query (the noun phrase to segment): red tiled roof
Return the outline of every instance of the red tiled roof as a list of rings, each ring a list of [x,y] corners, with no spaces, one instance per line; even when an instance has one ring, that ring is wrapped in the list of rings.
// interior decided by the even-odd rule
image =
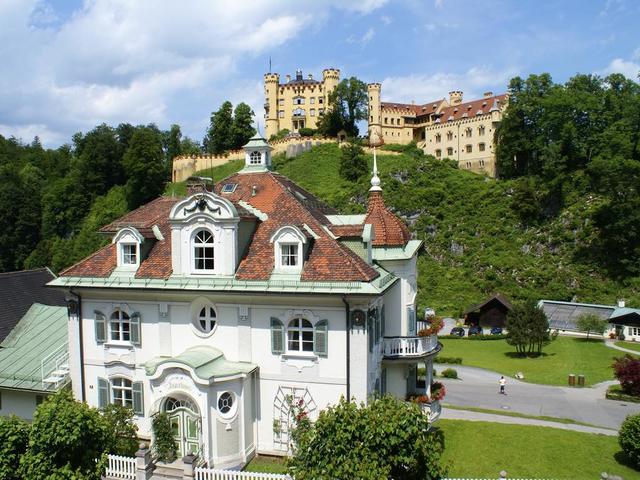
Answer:
[[[494,96],[466,102],[453,106],[446,107],[442,109],[439,116],[441,124],[448,122],[450,117],[453,117],[451,121],[458,120],[465,118],[473,118],[477,115],[479,110],[483,114],[488,114],[496,99],[498,108],[502,109],[506,101],[507,94],[502,94]],[[463,117],[466,112],[467,116]]]
[[[364,223],[371,224],[374,232],[373,246],[404,246],[410,240],[411,236],[410,231],[403,221],[387,209],[380,191],[370,192],[367,214]]]
[[[86,258],[62,271],[59,275],[62,276],[89,277],[108,277],[116,267],[116,245],[110,243]]]
[[[351,225],[330,225],[329,228],[334,235],[338,237],[360,237],[362,236],[364,224],[355,224]]]
[[[432,102],[428,102],[420,105],[391,102],[381,102],[381,107],[389,109],[402,109],[407,110],[407,113],[412,113],[416,115],[416,116],[429,114],[436,113],[438,109],[444,100],[440,99]]]

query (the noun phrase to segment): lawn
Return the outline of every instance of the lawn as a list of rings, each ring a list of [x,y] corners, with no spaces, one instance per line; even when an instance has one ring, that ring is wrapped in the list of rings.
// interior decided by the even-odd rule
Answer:
[[[555,385],[567,385],[568,375],[572,373],[576,375],[583,374],[587,385],[592,385],[607,380],[613,379],[613,372],[611,367],[614,357],[621,357],[623,353],[605,346],[601,340],[587,340],[583,338],[559,337],[543,349],[543,353],[541,357],[525,358],[516,355],[514,347],[507,344],[505,340],[484,341],[460,339],[440,339],[443,345],[442,356],[451,357],[462,357],[462,365],[486,368],[510,376],[521,371],[524,375],[524,380],[528,382]]]
[[[445,433],[445,461],[449,463],[449,476],[453,478],[457,477],[472,478],[477,477],[496,478],[501,470],[505,470],[510,478],[596,479],[600,478],[601,471],[622,476],[625,480],[640,479],[640,473],[625,465],[616,437],[561,430],[556,428],[449,420],[439,420],[438,425]]]
[[[640,473],[625,465],[616,437],[561,430],[553,428],[455,420],[440,420],[437,424],[445,433],[445,446],[444,461],[449,464],[449,478],[496,478],[501,470],[505,470],[510,478],[598,479],[601,472],[620,475],[626,480],[640,479]],[[259,456],[250,462],[245,470],[272,473],[283,473],[285,469],[283,459]]]
[[[615,341],[615,345],[617,346],[631,350],[638,351],[640,354],[640,342]]]

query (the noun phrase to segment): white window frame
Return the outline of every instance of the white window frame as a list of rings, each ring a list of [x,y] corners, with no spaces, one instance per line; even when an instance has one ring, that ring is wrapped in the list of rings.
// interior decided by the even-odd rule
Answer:
[[[282,273],[291,273],[296,274],[302,272],[304,257],[304,249],[307,239],[300,229],[295,226],[284,226],[275,232],[270,241],[274,244],[274,257],[275,271]],[[297,263],[294,265],[288,265],[283,262],[283,246],[288,246],[290,245],[297,245]]]
[[[263,163],[263,159],[262,152],[255,150],[256,151],[252,151],[249,155],[249,164],[252,165],[260,165]]]
[[[299,243],[280,243],[280,261],[282,268],[297,268],[300,262],[300,258]],[[291,249],[295,250],[292,253]]]
[[[190,244],[191,260],[191,265],[193,273],[203,273],[208,274],[215,273],[216,269],[216,256],[215,235],[210,229],[204,228],[198,228],[192,235]],[[213,266],[211,269],[205,268],[198,268],[197,263],[197,259],[202,259],[206,262],[209,258],[205,256],[201,257],[196,255],[196,248],[206,249],[211,248],[213,252]],[[197,243],[196,240],[201,232],[207,232],[211,237],[211,242]]]
[[[216,409],[219,416],[224,419],[230,419],[234,417],[237,413],[239,400],[237,395],[234,392],[226,390],[228,391],[219,392],[216,401]],[[227,412],[222,412],[220,405],[222,398],[227,396],[230,398],[232,402],[230,408]]]
[[[111,242],[116,244],[117,252],[117,267],[123,270],[137,270],[140,264],[141,258],[141,248],[144,238],[135,227],[126,227],[118,231]],[[128,253],[124,249],[130,247],[135,247],[135,262],[125,262],[125,258],[130,258]]]
[[[195,326],[203,335],[210,336],[215,331],[218,324],[218,315],[216,310],[214,306],[209,304],[205,304],[198,310],[197,314],[194,318],[194,322]],[[210,327],[209,329],[205,328],[202,324],[203,322]],[[203,317],[202,313],[203,309],[205,311],[205,315]],[[213,312],[213,315],[210,314]]]
[[[128,408],[133,409],[133,382],[129,379],[125,377],[114,377],[109,380],[110,386],[110,402],[113,404],[117,404]],[[115,396],[118,391],[119,395]]]
[[[290,354],[302,354],[309,355],[314,354],[314,324],[308,319],[302,316],[296,316],[288,321],[286,328],[286,352]],[[291,348],[290,346],[291,342],[298,342],[298,348]],[[310,345],[310,349],[305,351],[304,347],[306,345]],[[303,326],[303,322],[307,322],[309,326]],[[298,322],[298,325],[291,325],[295,322]],[[291,338],[297,334],[297,339]]]
[[[131,343],[131,325],[130,316],[127,312],[120,308],[114,310],[109,317],[108,339],[108,343]]]
[[[120,244],[122,257],[121,260],[123,266],[134,266],[138,265],[138,243],[124,243],[124,242]],[[131,249],[134,251],[127,251]]]

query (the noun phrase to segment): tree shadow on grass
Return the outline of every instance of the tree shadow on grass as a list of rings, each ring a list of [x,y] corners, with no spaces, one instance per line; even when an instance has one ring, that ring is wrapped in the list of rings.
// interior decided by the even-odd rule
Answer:
[[[604,340],[600,338],[575,338],[573,339],[575,342],[582,343],[597,343],[604,344]]]
[[[626,453],[622,451],[619,451],[614,454],[614,458],[618,464],[622,465],[635,470],[638,470],[638,466],[634,464],[634,462],[628,457]],[[613,472],[607,472],[610,473],[615,473]]]
[[[504,355],[510,358],[519,359],[536,358],[540,358],[551,357],[556,355],[556,353],[544,353],[546,352],[538,353],[529,353],[523,354],[516,352],[504,352]]]

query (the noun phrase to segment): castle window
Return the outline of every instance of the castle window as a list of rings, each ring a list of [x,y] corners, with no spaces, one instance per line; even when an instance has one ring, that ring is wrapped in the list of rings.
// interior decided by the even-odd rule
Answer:
[[[435,139],[436,143],[440,143],[441,141],[441,133],[440,135],[439,133],[435,135]]]
[[[478,148],[480,152],[485,151],[485,143],[479,143]]]
[[[388,119],[386,116],[384,119],[384,123],[387,124],[388,124]]]
[[[323,97],[318,97],[318,102],[319,104],[323,104]]]
[[[193,242],[194,268],[197,271],[210,271],[214,270],[214,238],[212,233],[205,229],[201,229],[195,234]]]
[[[447,150],[447,155],[453,155],[453,149],[452,147],[448,147]]]
[[[472,130],[469,126],[465,131],[466,136],[467,138],[471,138],[472,136]]]
[[[442,154],[442,153],[441,149],[436,149],[435,151],[435,155],[437,158],[441,158]]]
[[[280,110],[278,113],[279,118],[284,118],[285,114],[284,110]]]
[[[255,165],[260,165],[262,161],[262,157],[261,152],[257,151],[253,151],[250,155],[250,164]]]
[[[315,116],[315,110],[316,109],[312,108],[310,110],[310,116],[313,116],[311,117]]]
[[[324,111],[324,109],[323,108],[319,108],[318,111],[318,115],[322,115]],[[322,103],[321,101],[320,103]]]
[[[479,136],[483,136],[485,133],[485,128],[484,126],[480,126],[479,128],[478,126],[478,134]]]
[[[296,105],[302,105],[306,102],[305,101],[304,97],[295,97],[293,103]]]
[[[284,100],[282,97],[278,102],[280,106],[283,106],[284,104]]]
[[[468,153],[472,153],[472,146],[471,144],[467,144],[465,148],[467,154]]]
[[[447,140],[450,141],[453,139],[453,133],[452,131],[448,131],[447,134]]]
[[[310,100],[310,104],[315,104],[315,97],[311,97]]]

